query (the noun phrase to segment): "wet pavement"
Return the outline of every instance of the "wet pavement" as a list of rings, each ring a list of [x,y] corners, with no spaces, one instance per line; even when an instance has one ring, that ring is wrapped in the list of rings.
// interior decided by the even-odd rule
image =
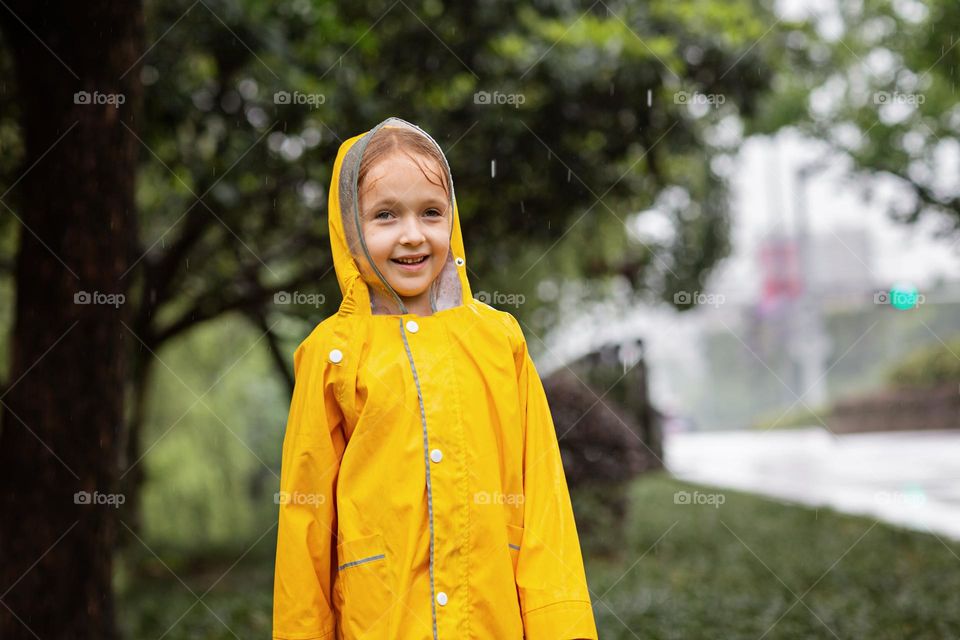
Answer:
[[[847,513],[870,516],[883,521],[960,540],[960,430],[874,433],[835,436],[820,428],[768,431],[738,431],[669,434],[665,439],[665,463],[675,477],[693,482],[742,490],[812,506],[828,506]]]

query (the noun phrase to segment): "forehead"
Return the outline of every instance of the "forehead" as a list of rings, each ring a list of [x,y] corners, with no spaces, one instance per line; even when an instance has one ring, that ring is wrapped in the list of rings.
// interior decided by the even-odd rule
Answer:
[[[443,172],[435,159],[416,154],[410,154],[400,151],[394,151],[379,160],[371,166],[361,187],[361,199],[366,200],[387,197],[398,199],[408,199],[418,197],[438,198],[442,201],[446,201],[446,191],[443,186]]]

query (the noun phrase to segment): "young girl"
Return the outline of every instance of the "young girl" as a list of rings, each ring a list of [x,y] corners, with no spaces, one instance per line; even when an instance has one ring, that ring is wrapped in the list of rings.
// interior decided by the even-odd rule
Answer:
[[[472,298],[451,175],[442,150],[427,133],[400,118],[389,118],[368,132],[343,142],[336,158],[329,196],[329,228],[334,264],[343,299],[337,313],[319,324],[293,355],[296,379],[283,446],[274,599],[273,638],[286,640],[371,638],[387,640],[562,640],[598,638],[554,426],[543,389],[516,319]]]

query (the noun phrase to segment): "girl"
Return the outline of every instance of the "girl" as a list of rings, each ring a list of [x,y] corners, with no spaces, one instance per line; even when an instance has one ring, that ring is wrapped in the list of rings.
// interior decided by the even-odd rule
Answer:
[[[597,638],[577,534],[554,426],[543,389],[516,319],[472,298],[451,175],[441,149],[427,133],[400,118],[390,118],[340,145],[329,193],[329,228],[334,264],[343,299],[337,313],[319,324],[293,355],[296,379],[283,446],[274,599],[273,638],[286,640],[373,638],[387,640],[561,640]]]

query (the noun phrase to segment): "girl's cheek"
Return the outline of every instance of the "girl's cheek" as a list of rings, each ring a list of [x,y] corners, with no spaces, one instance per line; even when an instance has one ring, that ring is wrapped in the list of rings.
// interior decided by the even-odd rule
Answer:
[[[387,262],[392,248],[388,238],[381,234],[373,232],[366,235],[366,241],[371,254],[375,261],[379,263]]]

